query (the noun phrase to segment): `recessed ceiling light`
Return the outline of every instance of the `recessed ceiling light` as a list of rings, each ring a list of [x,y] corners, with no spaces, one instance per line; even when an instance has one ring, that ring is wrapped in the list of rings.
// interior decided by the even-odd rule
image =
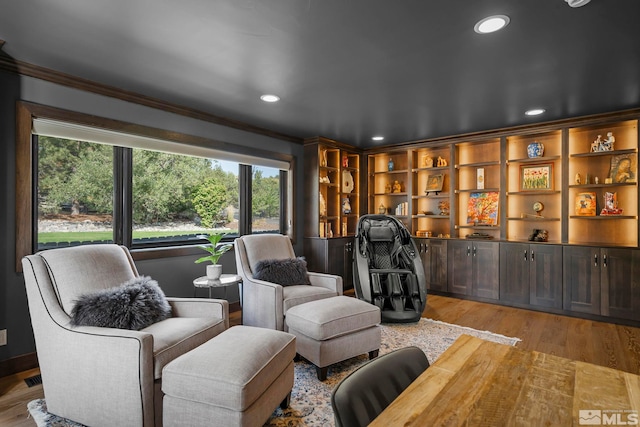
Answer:
[[[276,102],[280,100],[280,97],[276,95],[270,94],[265,94],[261,96],[260,99],[265,102],[272,103]]]
[[[374,141],[380,141],[384,140],[384,137],[382,136],[373,136],[371,139]]]
[[[590,2],[590,0],[565,0],[568,4],[570,7],[575,8],[583,6]]]
[[[504,15],[494,15],[485,18],[476,23],[474,27],[474,32],[481,34],[491,33],[499,30],[503,28],[509,24],[510,20],[508,16]]]
[[[547,110],[540,108],[536,109],[527,110],[524,115],[530,116],[534,116],[542,114]]]

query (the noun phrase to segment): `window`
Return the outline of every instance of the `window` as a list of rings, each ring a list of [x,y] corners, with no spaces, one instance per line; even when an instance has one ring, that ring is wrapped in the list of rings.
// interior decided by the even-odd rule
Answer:
[[[40,249],[81,244],[114,242],[136,248],[175,246],[202,242],[202,235],[214,229],[226,231],[228,239],[253,232],[290,232],[290,200],[285,200],[292,157],[262,150],[235,147],[239,152],[233,152],[234,146],[179,134],[180,143],[156,138],[164,131],[136,126],[136,132],[147,131],[153,138],[94,127],[97,118],[68,112],[75,120],[66,121],[35,118],[28,108],[19,108],[18,147],[17,155],[18,173],[16,240],[17,267],[22,256]],[[121,129],[131,129],[131,124],[122,124]],[[120,123],[109,120],[108,125]],[[28,117],[30,127],[24,125]]]

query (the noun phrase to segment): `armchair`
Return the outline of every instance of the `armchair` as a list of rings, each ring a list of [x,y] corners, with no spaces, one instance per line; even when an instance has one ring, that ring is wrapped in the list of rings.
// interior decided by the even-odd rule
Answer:
[[[258,262],[270,259],[292,259],[296,258],[291,242],[288,236],[276,234],[263,234],[261,235],[248,235],[240,237],[235,240],[235,253],[237,270],[243,281],[242,286],[241,299],[243,315],[243,324],[253,326],[286,331],[288,330],[285,320],[287,310],[294,306],[312,301],[342,295],[343,289],[343,282],[340,276],[312,272],[308,273],[311,286],[305,285],[282,286],[278,284],[255,279],[253,273],[255,267]]]
[[[29,307],[47,407],[50,412],[86,425],[97,426],[162,426],[162,401],[161,382],[162,368],[169,362],[214,337],[229,327],[228,302],[224,300],[177,298],[167,298],[172,308],[172,316],[139,331],[131,330],[71,325],[71,313],[76,301],[81,295],[113,287],[137,277],[138,272],[127,248],[113,244],[100,244],[50,250],[24,257],[22,262]]]

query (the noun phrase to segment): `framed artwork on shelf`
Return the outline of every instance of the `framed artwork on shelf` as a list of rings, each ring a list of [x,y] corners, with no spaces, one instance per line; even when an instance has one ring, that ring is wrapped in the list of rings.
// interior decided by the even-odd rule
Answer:
[[[471,192],[469,198],[467,212],[467,224],[480,225],[497,225],[498,221],[499,192]]]
[[[579,216],[596,216],[596,192],[583,192],[576,195],[575,204],[575,214]]]
[[[436,174],[434,175],[428,175],[427,178],[425,193],[434,192],[438,192],[442,191],[444,178],[444,174]]]
[[[545,163],[543,164],[524,164],[520,166],[520,191],[553,191],[553,163]]]
[[[636,166],[637,160],[636,153],[617,155],[611,157],[611,165],[609,177],[613,183],[617,183],[636,182]]]

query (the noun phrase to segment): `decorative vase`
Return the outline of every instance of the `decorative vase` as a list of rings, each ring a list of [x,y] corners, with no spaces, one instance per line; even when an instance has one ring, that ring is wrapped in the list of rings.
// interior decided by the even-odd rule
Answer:
[[[207,265],[206,268],[206,274],[208,279],[210,279],[215,280],[220,278],[222,273],[222,265],[216,264],[212,264],[214,265]]]
[[[393,171],[394,169],[394,163],[392,158],[390,158],[388,162],[388,171]]]
[[[544,152],[544,146],[541,142],[535,141],[534,141],[527,146],[527,153],[529,158],[533,158],[542,157]]]

